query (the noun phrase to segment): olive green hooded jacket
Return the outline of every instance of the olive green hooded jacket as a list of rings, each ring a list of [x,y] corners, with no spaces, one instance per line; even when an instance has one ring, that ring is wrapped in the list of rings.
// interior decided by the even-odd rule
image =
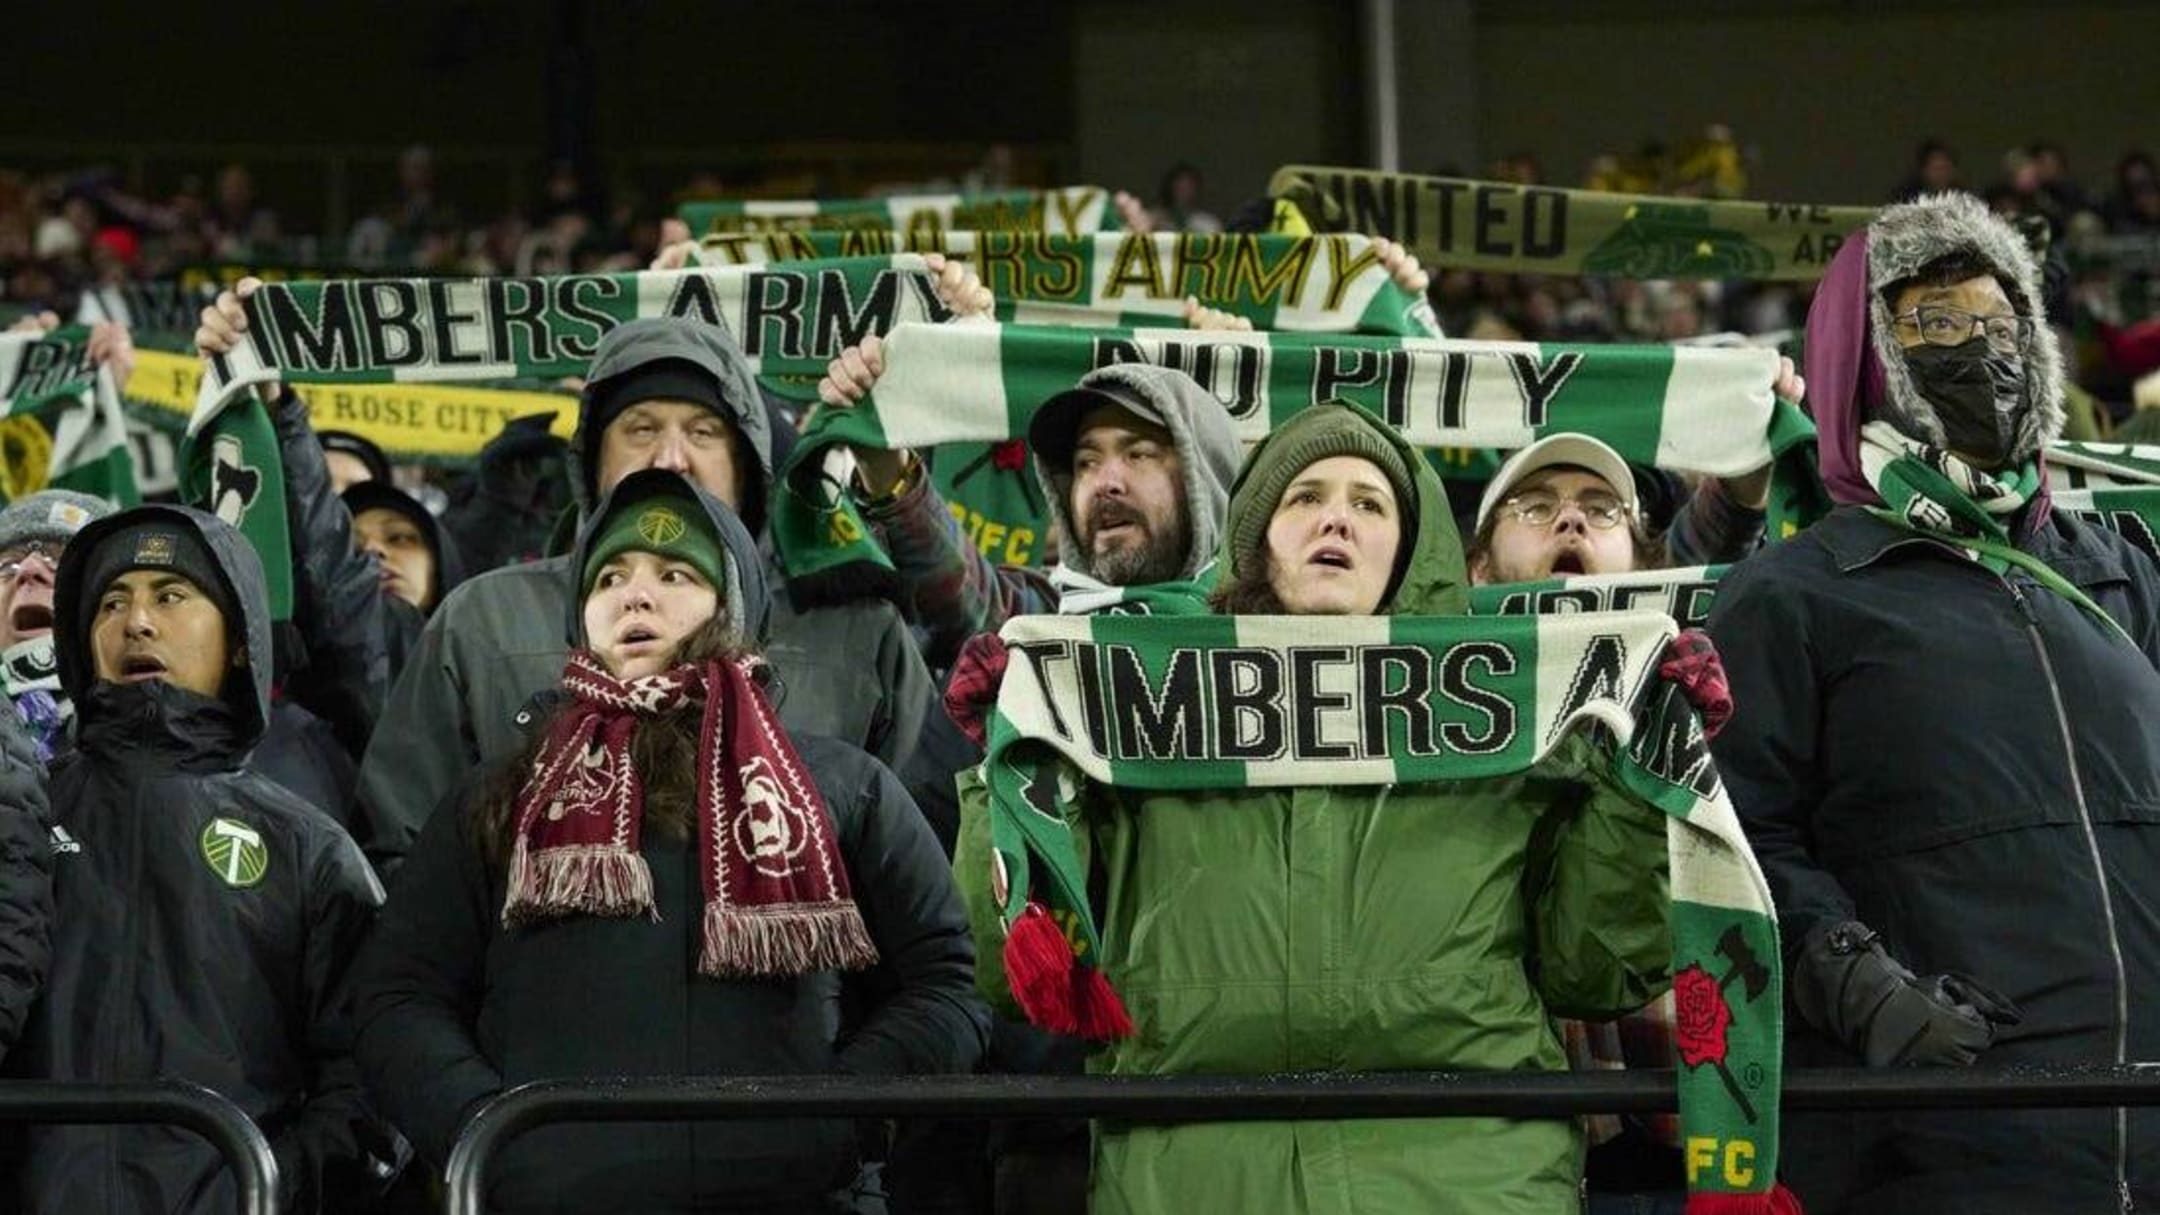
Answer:
[[[1670,982],[1664,816],[1619,789],[1592,745],[1577,739],[1529,774],[1459,783],[1136,795],[1098,784],[1087,789],[1080,827],[1103,945],[1103,968],[1131,1011],[1136,1033],[1097,1052],[1090,1070],[1117,1076],[1565,1068],[1552,1018],[1606,1019],[1644,1004]],[[1553,1215],[1577,1211],[1582,1139],[1573,1122],[1481,1119],[1216,1123],[1173,1126],[1097,1124],[1090,1201],[1096,1215],[1188,1215],[1200,1211]],[[1381,422],[1348,407],[1320,406],[1302,413],[1253,451],[1231,494],[1223,568],[1235,579],[1253,512],[1274,513],[1254,483],[1282,484],[1281,465],[1329,428],[1364,427],[1385,439],[1414,473],[1415,502],[1403,504],[1404,544],[1412,546],[1387,614],[1451,615],[1467,610],[1461,542],[1432,469]],[[957,862],[976,934],[980,984],[1010,1009],[999,959],[1004,933],[988,890],[987,843],[976,813]]]

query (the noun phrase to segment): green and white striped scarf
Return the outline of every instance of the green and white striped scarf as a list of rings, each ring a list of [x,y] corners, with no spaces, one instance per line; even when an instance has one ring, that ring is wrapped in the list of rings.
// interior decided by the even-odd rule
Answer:
[[[1300,237],[1251,234],[1104,234],[1069,236],[1042,233],[950,232],[918,239],[890,232],[725,234],[707,238],[698,255],[702,265],[761,265],[815,258],[939,252],[971,265],[996,298],[995,319],[1008,323],[1130,328],[1178,322],[1186,297],[1250,320],[1257,330],[1441,337],[1430,302],[1396,285],[1367,236]]]
[[[139,502],[120,391],[109,369],[91,364],[88,326],[61,327],[48,333],[0,333],[0,502],[48,488],[64,488],[86,493],[125,507]]]
[[[2059,441],[2047,446],[2046,460],[2051,488],[2076,489],[2139,486],[2160,486],[2160,447],[2096,442]]]
[[[1529,582],[1492,584],[1471,587],[1468,607],[1474,615],[1520,615],[1628,611],[1660,611],[1671,617],[1683,629],[1704,627],[1715,597],[1718,583],[1729,566],[1717,565],[1639,571],[1608,575],[1584,575]]]
[[[1888,423],[1877,421],[1862,426],[1860,453],[1863,475],[1884,501],[1885,507],[1868,509],[1878,517],[1918,533],[1941,538],[1999,577],[2017,567],[2041,584],[2086,611],[2098,623],[2135,647],[2120,625],[2081,590],[2039,558],[2016,547],[2007,525],[2041,487],[2037,459],[1996,474],[1976,469],[1948,452],[1904,435]]]
[[[1122,227],[1107,191],[1093,186],[964,194],[893,195],[879,198],[695,202],[682,205],[676,214],[696,233],[852,230],[929,234],[959,230],[1045,232],[1074,235]]]
[[[2052,489],[2050,496],[2054,509],[2071,513],[2086,521],[2116,532],[2156,561],[2160,561],[2160,485],[2074,490]]]
[[[885,370],[867,400],[850,409],[821,411],[796,446],[773,506],[774,538],[791,581],[847,581],[886,562],[846,491],[845,446],[917,450],[957,443],[997,443],[1022,437],[1037,405],[1098,367],[1120,362],[1148,362],[1182,369],[1224,402],[1243,439],[1254,442],[1315,401],[1342,400],[1368,409],[1425,448],[1520,448],[1550,433],[1577,432],[1599,437],[1630,461],[1705,475],[1734,476],[1777,462],[1769,524],[1777,536],[1805,521],[1793,505],[1821,496],[1812,472],[1814,427],[1796,407],[1774,399],[1775,352],[1650,346],[1464,342],[1435,339],[1149,329],[1077,331],[1036,326],[900,325],[885,338]]]
[[[1024,1010],[1049,1028],[1111,1038],[1131,1029],[1107,974],[1118,969],[1095,925],[1073,832],[1082,781],[1116,786],[1123,794],[1306,786],[1369,786],[1495,778],[1529,772],[1578,730],[1605,747],[1617,784],[1666,814],[1683,1127],[1691,1153],[1724,1164],[1696,1174],[1695,1192],[1731,1194],[1743,1204],[1723,1209],[1766,1211],[1776,1172],[1781,1055],[1781,956],[1771,895],[1716,771],[1691,705],[1655,672],[1676,625],[1662,614],[1641,612],[1495,618],[1443,617],[1020,617],[1002,630],[1010,657],[987,732],[993,891],[1007,930],[1005,971]]]

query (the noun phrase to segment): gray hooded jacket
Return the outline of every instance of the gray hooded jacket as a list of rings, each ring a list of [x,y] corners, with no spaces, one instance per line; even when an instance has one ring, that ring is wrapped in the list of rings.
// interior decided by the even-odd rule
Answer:
[[[1058,612],[1059,594],[1040,570],[996,565],[967,541],[927,477],[922,478],[891,503],[865,503],[866,515],[876,528],[903,582],[910,588],[914,620],[926,635],[925,653],[948,662],[968,636],[999,628],[1010,616]],[[1172,369],[1144,364],[1120,364],[1093,371],[1076,382],[1082,388],[1115,382],[1151,401],[1173,435],[1184,473],[1193,540],[1180,576],[1190,578],[1209,562],[1218,547],[1230,486],[1242,461],[1242,450],[1226,408],[1190,377]],[[1072,479],[1069,469],[1056,470],[1035,453],[1035,471],[1063,536],[1076,536],[1069,508]],[[1069,538],[1060,559],[1076,572],[1093,577],[1086,557]]]
[[[359,836],[370,857],[389,867],[405,853],[436,806],[473,768],[516,751],[524,741],[516,717],[530,696],[559,682],[567,652],[560,623],[569,609],[566,556],[491,571],[462,585],[439,604],[399,678],[369,744],[361,771]],[[784,580],[774,577],[772,629],[765,651],[782,684],[777,705],[788,728],[857,744],[897,770],[912,755],[934,691],[919,654],[893,606],[883,602],[858,602],[798,613],[786,597]],[[724,329],[685,320],[644,319],[624,324],[604,338],[593,362],[573,451],[580,465],[577,488],[581,506],[592,502],[601,427],[592,420],[597,387],[663,358],[686,361],[712,374],[754,461],[755,481],[745,486],[745,501],[761,502],[776,467],[772,425],[740,347]]]

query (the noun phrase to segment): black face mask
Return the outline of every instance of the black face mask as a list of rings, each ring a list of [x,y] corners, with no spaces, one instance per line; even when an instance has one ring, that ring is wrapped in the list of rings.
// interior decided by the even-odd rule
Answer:
[[[1933,406],[1942,425],[1947,448],[1991,468],[2001,466],[2014,448],[2025,408],[2024,391],[2025,368],[2022,357],[1995,352],[1984,337],[1975,337],[1955,347],[1922,345],[1904,351],[1907,367],[1919,394]]]

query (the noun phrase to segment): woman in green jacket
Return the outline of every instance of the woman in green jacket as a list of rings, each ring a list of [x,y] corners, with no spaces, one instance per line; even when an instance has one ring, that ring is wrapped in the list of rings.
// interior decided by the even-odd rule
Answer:
[[[1444,784],[1234,790],[1142,796],[1099,784],[1085,789],[1082,830],[1103,944],[1102,967],[1131,1014],[1135,1033],[1098,1051],[1090,1070],[1106,1075],[1565,1069],[1552,1018],[1606,1019],[1643,1005],[1669,983],[1665,818],[1609,781],[1603,760],[1580,738],[1524,776]],[[1090,1206],[1095,1215],[1191,1215],[1203,1211],[1553,1215],[1576,1211],[1583,1142],[1574,1122],[1467,1118],[1097,1126]],[[1321,405],[1302,412],[1253,451],[1231,494],[1216,610],[1230,614],[1447,615],[1466,611],[1464,559],[1445,494],[1432,469],[1384,423],[1351,406]],[[979,866],[961,858],[986,990],[1007,1001],[998,961],[1001,930]]]

